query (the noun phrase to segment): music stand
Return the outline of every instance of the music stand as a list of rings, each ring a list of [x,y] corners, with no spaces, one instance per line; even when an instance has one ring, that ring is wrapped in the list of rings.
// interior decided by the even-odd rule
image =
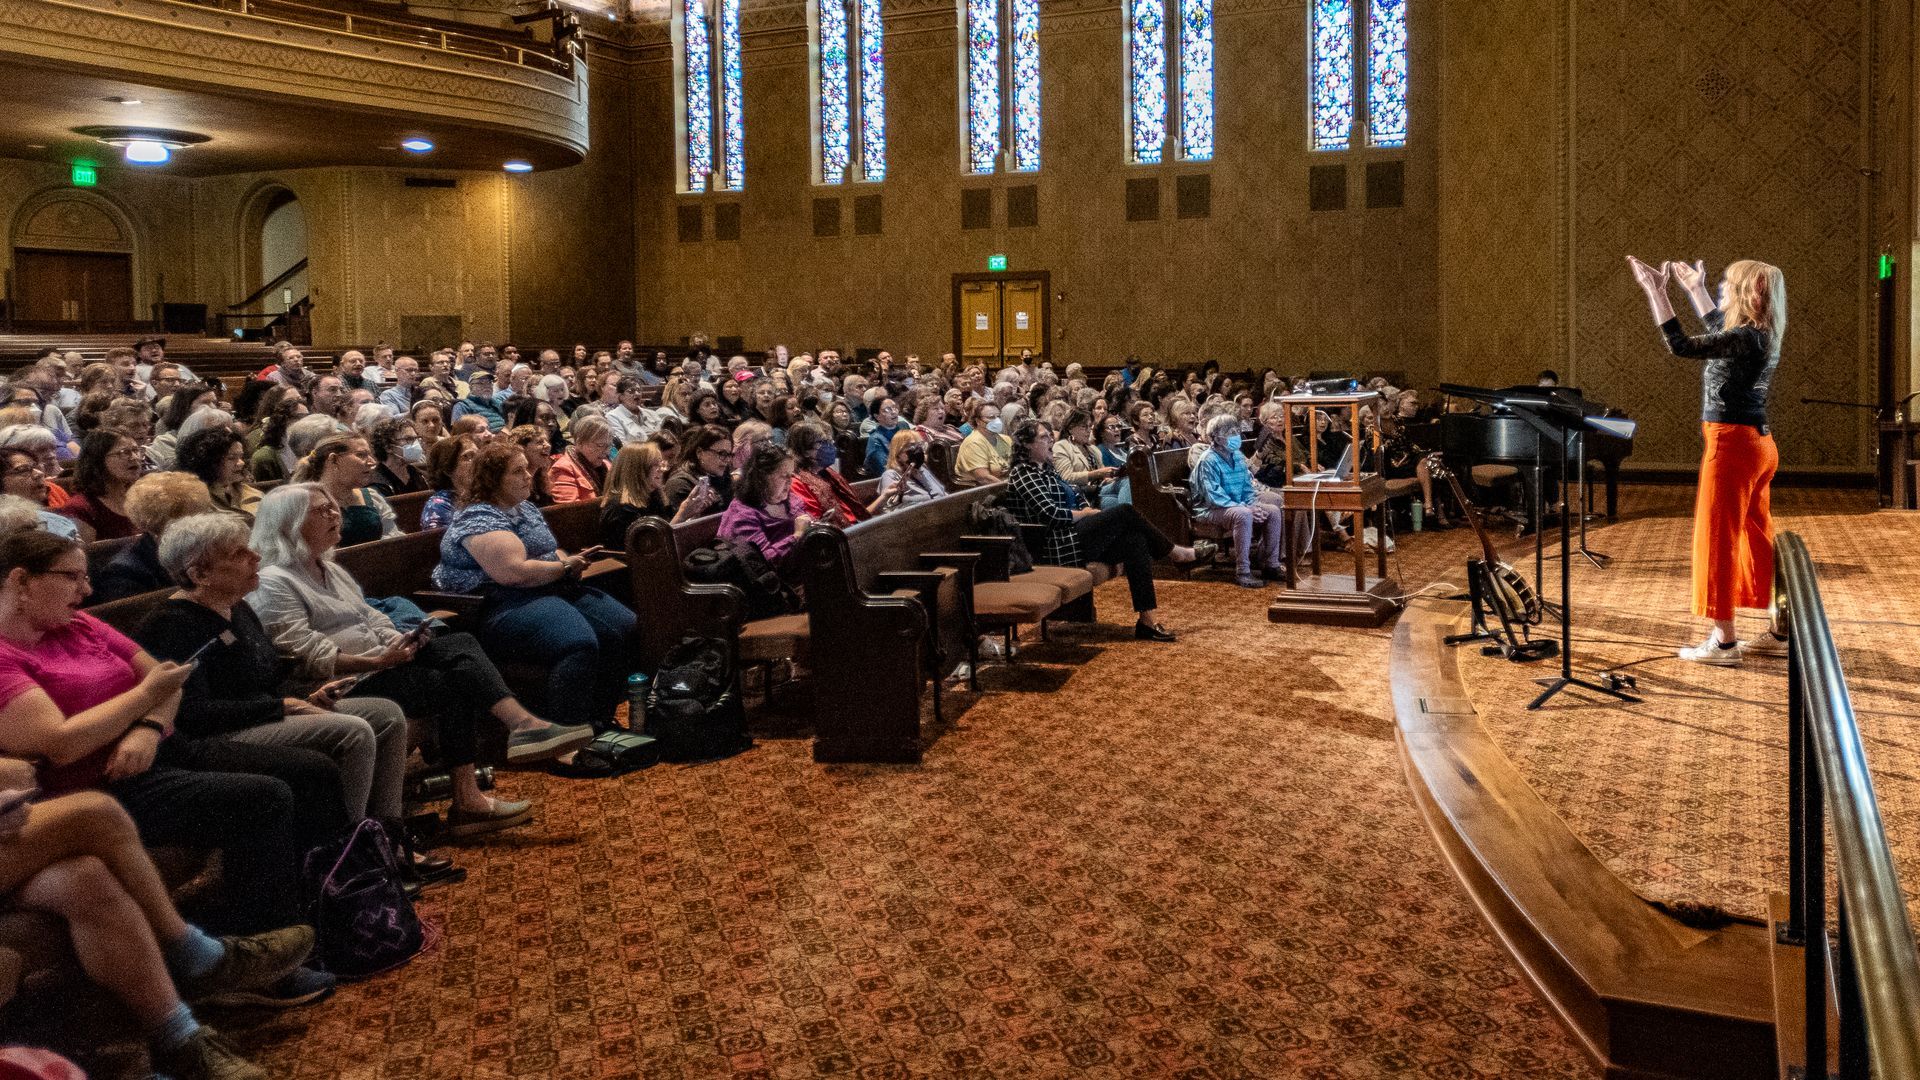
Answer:
[[[1571,642],[1571,580],[1572,532],[1569,514],[1562,512],[1560,526],[1561,601],[1559,607],[1561,630],[1560,654],[1561,670],[1557,677],[1534,680],[1546,688],[1526,707],[1536,711],[1559,692],[1571,686],[1578,686],[1628,702],[1637,703],[1642,700],[1621,688],[1634,686],[1632,677],[1609,674],[1607,686],[1580,678],[1573,673]],[[1567,491],[1568,441],[1576,438],[1583,446],[1588,417],[1573,398],[1554,393],[1543,397],[1509,397],[1503,402],[1545,438],[1554,438],[1559,444],[1560,489],[1563,494]]]

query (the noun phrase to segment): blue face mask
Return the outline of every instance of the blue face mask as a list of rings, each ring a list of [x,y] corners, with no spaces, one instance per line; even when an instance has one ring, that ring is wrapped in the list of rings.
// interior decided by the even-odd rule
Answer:
[[[996,435],[1003,433],[1004,427],[1003,423],[999,418],[995,418],[988,421],[986,425],[986,430],[990,433]]]
[[[838,451],[836,446],[829,442],[823,442],[816,447],[814,456],[816,464],[821,468],[830,468],[838,461]]]
[[[1241,451],[1242,447],[1242,436],[1236,432],[1227,436],[1226,441],[1226,449],[1232,453],[1237,453]]]

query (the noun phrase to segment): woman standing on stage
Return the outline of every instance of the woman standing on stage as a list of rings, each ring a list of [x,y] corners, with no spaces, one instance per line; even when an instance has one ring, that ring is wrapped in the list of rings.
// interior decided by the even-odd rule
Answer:
[[[1738,641],[1734,619],[1736,608],[1768,608],[1771,600],[1773,561],[1770,485],[1780,460],[1767,418],[1767,401],[1787,320],[1784,276],[1777,267],[1745,259],[1727,267],[1716,306],[1706,292],[1704,263],[1668,263],[1656,269],[1629,255],[1629,263],[1674,356],[1704,361],[1702,417],[1705,445],[1696,504],[1693,540],[1693,611],[1714,623],[1704,642],[1678,651],[1683,660],[1727,666],[1738,665],[1746,652],[1784,656],[1786,643],[1774,627],[1746,644]],[[1679,283],[1708,332],[1691,337],[1683,333],[1667,294],[1669,281]]]

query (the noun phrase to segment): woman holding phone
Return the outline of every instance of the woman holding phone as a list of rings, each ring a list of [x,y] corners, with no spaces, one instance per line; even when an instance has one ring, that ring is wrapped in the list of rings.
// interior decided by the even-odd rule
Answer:
[[[515,698],[474,637],[468,633],[402,633],[387,616],[367,603],[358,583],[332,559],[340,536],[340,518],[329,493],[315,485],[289,485],[267,494],[252,529],[252,546],[264,563],[258,586],[249,598],[279,651],[297,662],[297,678],[314,684],[348,675],[359,681],[346,693],[349,702],[366,696],[393,699],[406,711],[435,720],[442,763],[449,768],[453,791],[449,823],[455,835],[470,836],[519,824],[531,814],[530,801],[492,799],[477,786],[478,731],[495,722],[508,728],[507,761],[520,766],[552,758],[592,739],[587,727],[555,725],[533,714]]]

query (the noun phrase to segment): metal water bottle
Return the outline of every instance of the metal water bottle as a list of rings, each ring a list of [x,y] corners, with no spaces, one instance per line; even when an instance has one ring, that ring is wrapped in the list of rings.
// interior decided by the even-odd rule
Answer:
[[[641,732],[645,731],[646,704],[650,686],[649,676],[640,672],[635,672],[627,679],[627,694],[628,708],[627,727],[634,732]]]
[[[1412,530],[1416,532],[1422,531],[1424,509],[1422,500],[1416,498],[1412,500],[1410,506],[1412,526]]]

